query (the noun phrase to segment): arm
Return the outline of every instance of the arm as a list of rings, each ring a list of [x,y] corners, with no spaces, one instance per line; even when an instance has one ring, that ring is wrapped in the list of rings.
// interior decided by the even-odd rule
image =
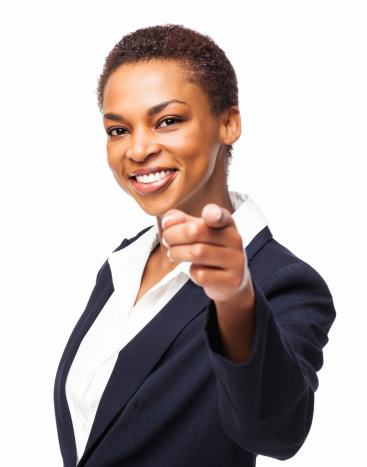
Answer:
[[[317,273],[292,255],[284,262],[284,255],[268,246],[258,253],[251,263],[252,282],[248,273],[246,285],[235,295],[238,307],[231,308],[228,302],[223,304],[223,295],[213,293],[213,287],[204,287],[205,292],[212,295],[208,312],[207,343],[217,380],[219,404],[223,426],[228,435],[244,448],[252,452],[282,459],[293,456],[305,440],[311,424],[313,409],[313,394],[317,387],[316,371],[322,366],[322,348],[328,340],[326,334],[334,318],[334,310],[331,297],[326,285]],[[246,288],[251,284],[254,300],[252,305],[250,292],[245,296]],[[230,253],[225,255],[227,262],[231,257]],[[246,303],[241,307],[240,296]],[[267,272],[265,282],[263,272],[265,268]],[[198,277],[198,284],[203,279],[203,275]],[[218,283],[224,285],[223,277]],[[248,272],[245,267],[245,277]]]
[[[248,268],[241,237],[229,212],[215,205],[207,205],[203,210],[201,218],[195,218],[178,211],[172,211],[166,215],[164,222],[164,242],[169,248],[169,254],[172,261],[187,261],[191,262],[190,274],[193,281],[198,285],[202,286],[207,295],[215,302],[222,343],[223,353],[227,358],[236,363],[245,363],[251,355],[252,342],[255,331],[255,296],[250,274]]]
[[[322,366],[322,347],[327,343],[327,332],[335,316],[331,297],[325,284],[315,271],[303,263],[297,263],[286,267],[275,273],[269,282],[261,287],[254,281],[256,301],[256,332],[254,337],[251,357],[245,364],[235,365],[221,354],[219,329],[217,323],[215,304],[211,303],[209,310],[206,339],[218,384],[218,393],[222,423],[228,435],[245,448],[253,452],[281,459],[289,458],[295,454],[306,438],[312,422],[314,392],[318,385],[316,373]]]

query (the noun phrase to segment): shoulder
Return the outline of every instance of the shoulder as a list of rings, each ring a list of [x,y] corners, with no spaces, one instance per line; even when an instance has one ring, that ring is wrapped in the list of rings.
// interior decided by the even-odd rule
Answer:
[[[273,238],[269,229],[267,227],[267,232],[261,232],[255,237],[246,250],[250,250],[251,254],[249,257],[249,267],[252,276],[262,288],[271,289],[274,284],[281,286],[290,285],[293,287],[299,286],[305,289],[317,291],[323,295],[331,295],[328,287],[321,275],[311,266],[306,262],[298,257],[288,249]],[[256,248],[254,250],[254,244],[256,244]],[[262,236],[262,241],[259,240]]]

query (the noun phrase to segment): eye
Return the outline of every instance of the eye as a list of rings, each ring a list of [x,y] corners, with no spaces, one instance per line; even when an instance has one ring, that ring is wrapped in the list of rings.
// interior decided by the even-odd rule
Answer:
[[[110,136],[120,136],[125,134],[129,131],[124,128],[120,127],[115,127],[117,128],[114,128],[107,130],[107,134]]]
[[[157,126],[159,128],[161,128],[171,126],[176,124],[182,121],[183,120],[176,117],[170,117],[162,119]]]

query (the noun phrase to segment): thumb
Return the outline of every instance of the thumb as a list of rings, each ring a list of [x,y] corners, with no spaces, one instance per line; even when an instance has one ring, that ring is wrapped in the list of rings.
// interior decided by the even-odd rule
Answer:
[[[208,204],[203,208],[201,216],[207,226],[214,228],[221,228],[226,227],[230,225],[234,222],[230,213],[225,209],[215,204]]]

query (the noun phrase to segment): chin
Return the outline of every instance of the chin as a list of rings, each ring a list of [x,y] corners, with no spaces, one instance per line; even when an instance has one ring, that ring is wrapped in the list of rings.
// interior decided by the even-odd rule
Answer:
[[[173,209],[174,209],[174,207],[170,205],[165,205],[163,206],[152,200],[152,202],[150,203],[140,202],[134,197],[135,200],[139,206],[144,212],[150,216],[155,217],[162,217],[168,210]]]

